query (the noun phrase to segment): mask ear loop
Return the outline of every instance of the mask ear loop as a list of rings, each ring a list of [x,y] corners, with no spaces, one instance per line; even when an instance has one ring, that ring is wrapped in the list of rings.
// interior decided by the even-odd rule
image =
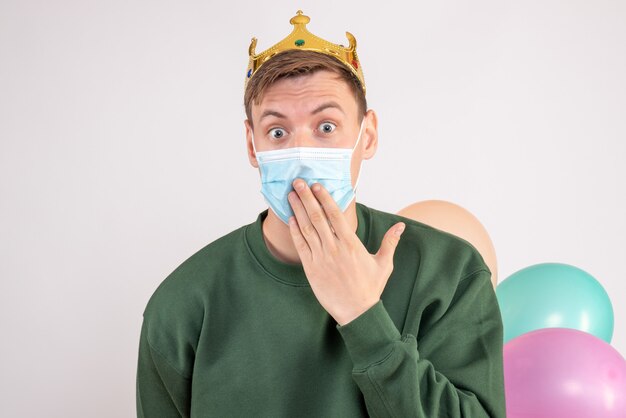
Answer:
[[[257,154],[258,154],[255,146],[254,135],[253,131],[251,129],[252,143],[254,152],[254,156],[257,161],[257,165],[258,163],[258,159]]]
[[[361,138],[363,130],[365,120],[364,116],[362,120],[358,138],[356,143],[352,150],[353,154]],[[361,159],[359,167],[359,170],[355,184],[354,189],[355,195],[357,189],[360,178],[361,170],[363,159]]]

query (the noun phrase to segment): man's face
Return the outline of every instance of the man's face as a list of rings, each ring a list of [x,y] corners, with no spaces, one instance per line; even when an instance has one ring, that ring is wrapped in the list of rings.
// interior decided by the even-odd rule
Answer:
[[[259,105],[252,103],[251,112],[254,128],[254,140],[257,152],[263,151],[297,147],[313,147],[354,148],[358,137],[360,124],[358,116],[358,105],[353,93],[345,81],[331,71],[319,71],[314,74],[279,80],[267,89]],[[376,114],[370,109],[366,114],[361,139],[353,154],[351,169],[353,187],[356,180],[361,160],[372,158],[377,148]],[[248,120],[245,121],[248,146],[248,156],[252,166],[258,167],[252,145],[252,131]]]

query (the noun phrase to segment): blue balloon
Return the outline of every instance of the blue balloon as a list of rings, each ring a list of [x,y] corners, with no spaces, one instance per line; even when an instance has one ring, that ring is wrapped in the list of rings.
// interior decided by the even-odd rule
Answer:
[[[560,263],[543,263],[527,267],[516,272],[505,279],[496,288],[496,294],[502,315],[505,343],[518,336],[537,329],[558,327],[575,329],[589,333],[610,344],[613,335],[614,319],[612,304],[607,293],[600,283],[588,273],[576,267]]]

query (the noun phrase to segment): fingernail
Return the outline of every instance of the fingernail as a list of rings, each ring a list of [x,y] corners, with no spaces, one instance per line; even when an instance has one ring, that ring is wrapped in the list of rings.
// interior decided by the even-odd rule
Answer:
[[[400,225],[397,229],[396,227],[395,234],[396,235],[401,235],[405,228],[405,225],[404,224]]]
[[[312,187],[312,190],[317,192],[318,191],[320,190],[320,185],[316,183],[316,185],[315,183]]]
[[[295,189],[300,191],[304,189],[304,182],[302,181],[297,181],[295,184]]]

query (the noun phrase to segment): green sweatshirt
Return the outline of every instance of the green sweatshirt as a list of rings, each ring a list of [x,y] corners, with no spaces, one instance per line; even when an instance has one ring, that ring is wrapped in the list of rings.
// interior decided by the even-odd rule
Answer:
[[[185,417],[340,417],[449,417],[505,417],[502,320],[487,266],[478,252],[464,240],[407,218],[373,209],[357,202],[358,236],[370,253],[377,252],[386,231],[400,219],[407,225],[395,251],[393,272],[378,302],[351,322],[340,327],[316,300],[301,265],[281,262],[268,251],[261,231],[268,210],[261,212],[256,220],[212,242],[188,258],[163,281],[151,297],[144,312],[139,348],[136,394],[138,416],[150,418]]]

